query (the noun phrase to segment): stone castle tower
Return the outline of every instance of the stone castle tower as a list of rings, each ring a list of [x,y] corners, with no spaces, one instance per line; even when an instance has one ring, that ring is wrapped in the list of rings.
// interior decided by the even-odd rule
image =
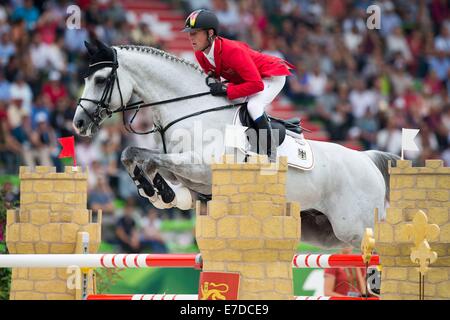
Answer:
[[[101,241],[101,211],[95,217],[87,208],[87,171],[83,173],[81,168],[65,167],[65,172],[57,173],[54,167],[37,166],[34,171],[27,167],[20,167],[20,209],[7,211],[7,221],[6,240],[8,249],[11,254],[55,254],[96,253]],[[81,291],[77,289],[69,289],[67,285],[68,274],[66,268],[13,268],[10,299],[81,299]],[[91,293],[94,285],[92,270],[88,275],[88,288]],[[89,234],[89,244],[87,250],[82,250],[82,238]]]
[[[397,161],[397,167],[390,167],[390,208],[387,209],[386,220],[375,224],[376,249],[379,253],[382,266],[381,299],[418,299],[419,287],[417,265],[412,263],[410,257],[410,250],[413,245],[405,236],[401,228],[410,223],[418,210],[422,210],[428,216],[428,223],[437,224],[441,231],[438,239],[430,243],[431,249],[437,252],[438,258],[436,262],[430,265],[430,269],[425,277],[425,299],[450,299],[450,167],[443,167],[443,160],[426,160],[426,167],[412,167],[411,161]]]
[[[239,299],[293,299],[292,259],[300,239],[300,205],[296,203],[287,203],[285,188],[287,168],[287,157],[279,157],[278,169],[271,169],[266,156],[257,156],[249,158],[249,163],[235,163],[233,156],[225,156],[222,163],[212,164],[212,200],[208,202],[206,210],[197,201],[197,211],[196,238],[203,260],[203,271],[216,272],[232,272],[240,274]]]

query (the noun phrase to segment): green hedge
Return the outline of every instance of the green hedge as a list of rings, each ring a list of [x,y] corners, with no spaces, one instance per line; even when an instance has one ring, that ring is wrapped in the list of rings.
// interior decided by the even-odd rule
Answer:
[[[6,209],[4,201],[4,196],[2,192],[0,192],[0,234],[3,235],[3,238],[0,238],[0,254],[8,254],[7,249],[5,241],[6,241],[5,237],[6,221]],[[8,300],[9,296],[11,277],[11,270],[6,268],[0,268],[0,300]]]

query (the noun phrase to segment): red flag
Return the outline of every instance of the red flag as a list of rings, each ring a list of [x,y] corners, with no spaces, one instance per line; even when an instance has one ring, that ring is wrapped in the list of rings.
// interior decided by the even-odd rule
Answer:
[[[74,137],[75,136],[71,136],[69,137],[59,138],[58,140],[61,145],[62,145],[62,149],[59,155],[59,158],[67,158],[71,157],[73,158],[74,166],[76,166],[75,146]]]

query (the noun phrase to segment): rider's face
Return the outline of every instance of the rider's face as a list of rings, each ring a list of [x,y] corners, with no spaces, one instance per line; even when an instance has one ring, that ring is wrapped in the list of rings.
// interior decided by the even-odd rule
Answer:
[[[203,30],[194,30],[190,32],[189,33],[189,39],[194,50],[197,51],[201,50],[208,46],[207,32]]]

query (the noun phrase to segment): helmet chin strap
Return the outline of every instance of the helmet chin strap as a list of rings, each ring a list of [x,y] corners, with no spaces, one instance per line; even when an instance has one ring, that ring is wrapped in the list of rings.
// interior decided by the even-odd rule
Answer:
[[[206,47],[201,50],[203,52],[207,50],[208,48],[212,47],[212,46],[215,36],[209,36],[208,34],[209,30],[206,30],[207,34],[208,38],[207,36],[208,43]]]

